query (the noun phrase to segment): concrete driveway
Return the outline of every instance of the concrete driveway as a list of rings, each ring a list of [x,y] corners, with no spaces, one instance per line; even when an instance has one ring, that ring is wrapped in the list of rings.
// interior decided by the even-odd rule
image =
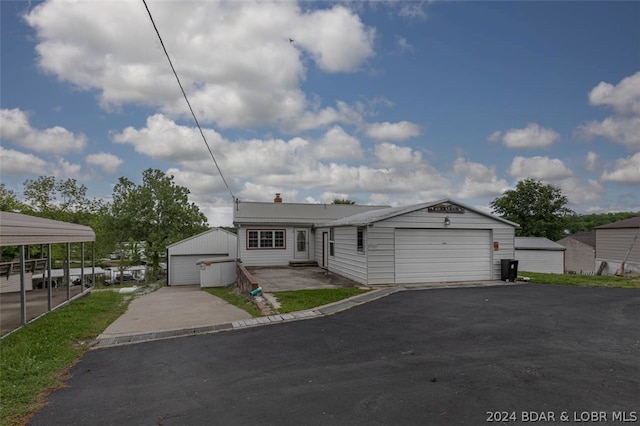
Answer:
[[[402,291],[334,315],[293,322],[95,350],[87,352],[71,370],[67,386],[47,396],[48,405],[32,418],[31,425],[71,424],[114,425],[118,424],[181,425],[311,425],[522,424],[544,415],[545,424],[581,424],[594,415],[604,424],[621,424],[623,418],[637,425],[640,412],[640,294],[637,289],[604,289],[527,284],[523,285]]]

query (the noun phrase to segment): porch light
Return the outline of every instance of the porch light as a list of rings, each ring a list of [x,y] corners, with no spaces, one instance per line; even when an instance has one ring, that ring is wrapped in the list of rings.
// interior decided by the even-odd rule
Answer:
[[[448,216],[446,216],[444,220],[444,224],[445,226],[449,226],[451,223],[451,222]]]

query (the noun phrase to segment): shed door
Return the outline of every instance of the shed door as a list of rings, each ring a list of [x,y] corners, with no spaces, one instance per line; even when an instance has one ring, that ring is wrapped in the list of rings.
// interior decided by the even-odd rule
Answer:
[[[203,257],[203,255],[170,255],[169,274],[170,274],[169,281],[169,285],[187,285],[200,284],[200,266],[196,265],[197,260]]]
[[[395,265],[396,283],[410,283],[452,281],[487,280],[492,279],[491,268],[491,230],[437,229],[397,229],[395,237]]]

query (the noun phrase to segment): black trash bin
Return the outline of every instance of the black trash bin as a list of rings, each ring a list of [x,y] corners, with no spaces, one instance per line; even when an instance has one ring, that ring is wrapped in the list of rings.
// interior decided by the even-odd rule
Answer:
[[[513,282],[517,279],[518,265],[518,260],[512,259],[501,259],[501,280],[508,282]]]

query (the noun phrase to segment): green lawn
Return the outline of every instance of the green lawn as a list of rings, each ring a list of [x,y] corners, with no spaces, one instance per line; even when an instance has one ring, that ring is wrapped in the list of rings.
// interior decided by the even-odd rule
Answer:
[[[290,291],[277,292],[273,294],[281,305],[277,311],[281,313],[286,313],[309,309],[338,301],[360,294],[365,293],[369,290],[352,287],[347,288],[341,288],[321,289]]]
[[[2,425],[23,425],[28,414],[39,407],[45,394],[61,386],[65,378],[65,372],[81,355],[87,348],[90,341],[94,339],[112,322],[125,312],[130,297],[113,292],[94,292],[50,313],[18,330],[0,341],[0,416]]]
[[[250,297],[242,295],[237,291],[235,285],[224,287],[213,287],[203,288],[202,290],[220,298],[237,307],[246,311],[254,317],[262,316],[262,313],[258,307],[252,302]]]
[[[640,276],[630,277],[604,276],[592,276],[572,274],[549,274],[529,272],[524,271],[518,273],[518,277],[529,277],[531,282],[539,283],[563,285],[602,287],[635,288],[640,288]]]

